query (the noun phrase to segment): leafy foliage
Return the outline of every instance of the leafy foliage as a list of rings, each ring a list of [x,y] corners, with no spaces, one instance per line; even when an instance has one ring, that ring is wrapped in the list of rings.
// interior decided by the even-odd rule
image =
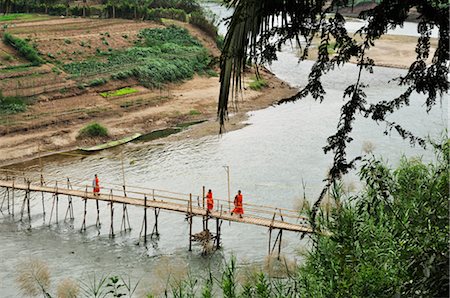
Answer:
[[[436,164],[425,164],[417,159],[402,159],[399,167],[395,170],[390,169],[380,161],[373,159],[366,160],[359,174],[367,186],[362,194],[345,203],[339,198],[338,208],[333,211],[330,219],[326,220],[321,213],[319,228],[327,230],[333,235],[329,237],[315,236],[316,249],[308,256],[306,264],[299,272],[300,284],[304,294],[312,297],[347,296],[369,297],[394,296],[411,297],[415,296],[434,297],[449,297],[449,258],[448,254],[449,226],[448,218],[449,168],[450,140],[439,147],[441,151]]]
[[[260,78],[256,78],[251,82],[249,84],[249,88],[253,90],[258,90],[262,89],[262,88],[267,86],[267,82],[264,79]]]
[[[94,122],[85,126],[79,131],[78,138],[89,138],[100,137],[104,137],[108,136],[108,131],[105,127],[100,124],[96,122]]]
[[[310,72],[307,85],[294,96],[281,100],[280,103],[295,101],[308,95],[319,101],[323,101],[325,92],[321,80],[323,75],[355,58],[359,69],[356,82],[345,89],[344,96],[346,102],[342,108],[336,133],[328,138],[328,145],[324,147],[324,152],[334,152],[334,162],[324,189],[313,207],[313,218],[325,193],[334,181],[354,167],[356,159],[347,161],[346,147],[353,140],[350,136],[356,114],[360,113],[376,121],[387,123],[387,132],[394,129],[404,138],[424,146],[424,140],[415,136],[396,123],[386,120],[387,116],[402,107],[409,105],[410,95],[414,92],[424,94],[426,107],[429,111],[436,103],[438,97],[448,92],[449,34],[449,1],[410,0],[406,1],[382,1],[372,9],[362,12],[359,17],[367,22],[357,33],[363,42],[357,41],[355,36],[350,36],[345,27],[346,20],[339,12],[339,7],[346,6],[354,2],[349,0],[317,1],[296,0],[283,2],[267,0],[228,0],[227,3],[234,8],[234,13],[230,21],[221,58],[221,86],[218,107],[218,115],[222,129],[228,112],[228,102],[231,88],[242,89],[241,75],[249,58],[257,63],[269,63],[277,58],[276,52],[288,41],[294,40],[302,51],[301,60],[306,59],[314,36],[319,36],[318,57]],[[366,85],[361,79],[362,71],[373,72],[374,61],[368,56],[368,50],[375,46],[375,42],[391,28],[402,26],[413,6],[420,15],[417,28],[420,35],[416,47],[417,56],[405,76],[397,78],[398,84],[407,87],[406,91],[396,98],[383,100],[376,104],[367,104],[365,91]],[[430,42],[431,30],[434,26],[439,29],[438,47],[429,66],[425,62],[430,55]],[[334,42],[333,54],[328,50]],[[331,11],[336,13],[330,17]]]
[[[178,27],[173,26],[163,29],[145,29],[139,33],[139,41],[135,47],[122,51],[111,52],[108,56],[107,61],[101,61],[94,59],[81,62],[67,64],[63,66],[64,70],[76,76],[91,75],[102,73],[112,73],[113,79],[125,79],[129,77],[135,77],[144,85],[150,87],[157,87],[166,82],[173,82],[191,78],[195,72],[202,72],[207,69],[210,59],[206,50],[199,42],[188,34],[187,30]]]
[[[3,34],[3,38],[4,42],[12,46],[17,50],[18,50],[20,54],[28,60],[34,65],[39,65],[43,63],[44,62],[35,48],[33,47],[24,40],[13,36],[9,33],[7,33],[7,32]]]
[[[27,109],[27,104],[25,100],[25,99],[18,97],[4,97],[0,90],[0,115],[3,114],[16,114],[21,112],[25,112]]]

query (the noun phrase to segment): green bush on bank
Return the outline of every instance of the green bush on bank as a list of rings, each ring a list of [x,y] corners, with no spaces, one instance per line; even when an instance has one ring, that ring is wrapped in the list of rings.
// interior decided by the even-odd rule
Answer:
[[[209,20],[206,17],[202,11],[196,11],[190,14],[189,23],[195,25],[215,40],[217,40],[218,36],[218,30],[216,26]]]
[[[263,88],[268,86],[267,82],[264,79],[260,78],[254,78],[252,82],[249,83],[249,88],[253,90],[258,91],[262,89]]]
[[[180,9],[170,8],[157,8],[153,9],[148,9],[144,18],[144,19],[149,20],[159,21],[163,18],[178,20],[184,22],[188,21],[187,20],[187,15],[185,11]]]
[[[449,258],[448,251],[449,229],[448,212],[450,141],[447,140],[440,148],[436,164],[426,164],[418,159],[402,159],[399,167],[393,171],[380,161],[373,159],[367,160],[360,170],[360,177],[366,186],[361,194],[344,203],[338,190],[335,194],[339,207],[333,210],[328,220],[323,214],[320,218],[320,227],[333,233],[331,237],[314,236],[315,248],[307,258],[306,265],[300,268],[298,282],[301,290],[300,295],[314,297],[449,297]]]
[[[34,65],[36,66],[40,65],[44,62],[35,48],[31,46],[28,42],[22,39],[15,37],[9,33],[7,32],[3,34],[3,39],[5,43],[10,45],[16,49],[20,54],[28,60]]]
[[[108,135],[108,131],[105,127],[100,124],[96,122],[94,122],[85,126],[79,131],[78,138],[88,138],[103,137],[107,137]]]

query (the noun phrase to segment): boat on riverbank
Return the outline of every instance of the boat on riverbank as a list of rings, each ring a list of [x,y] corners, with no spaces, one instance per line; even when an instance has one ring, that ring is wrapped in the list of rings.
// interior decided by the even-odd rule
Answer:
[[[112,141],[102,144],[91,147],[84,147],[78,149],[85,152],[93,152],[107,149],[121,145],[132,141],[140,137],[143,134],[137,133],[136,133],[132,135],[121,139]]]

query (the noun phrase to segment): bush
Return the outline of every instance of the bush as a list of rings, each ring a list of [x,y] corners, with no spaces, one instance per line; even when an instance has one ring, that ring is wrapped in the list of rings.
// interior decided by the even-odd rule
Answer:
[[[189,23],[194,25],[199,28],[212,38],[217,41],[218,35],[218,31],[217,27],[213,24],[213,22],[207,19],[202,11],[196,11],[191,14],[189,19]]]
[[[267,83],[264,79],[260,78],[255,78],[251,83],[250,81],[249,87],[250,89],[258,91],[259,90],[263,88],[263,87],[267,87]]]
[[[136,43],[136,47],[120,51],[116,51],[109,53],[107,60],[88,60],[81,62],[67,64],[63,66],[64,70],[76,76],[87,75],[93,75],[101,73],[112,73],[111,77],[114,79],[125,79],[131,77],[135,77],[144,85],[148,87],[157,87],[166,82],[173,82],[191,78],[195,72],[202,72],[208,67],[210,60],[208,53],[198,40],[195,39],[184,29],[172,26],[171,27],[159,29],[144,29],[139,34],[139,39]]]
[[[12,46],[24,57],[28,60],[34,65],[36,66],[40,65],[44,62],[35,48],[30,45],[29,43],[22,39],[13,36],[9,33],[4,33],[3,38],[4,42]]]
[[[27,109],[27,104],[23,98],[17,97],[3,97],[3,96],[0,90],[0,114],[16,114],[21,112],[25,112]]]
[[[320,217],[319,228],[328,230],[332,236],[313,236],[316,246],[299,273],[300,296],[304,295],[315,297],[449,297],[449,258],[448,251],[449,229],[448,212],[450,140],[438,147],[441,151],[435,164],[425,164],[417,159],[408,160],[403,158],[399,167],[395,170],[390,169],[380,161],[372,159],[366,161],[360,171],[361,180],[367,185],[361,194],[344,203],[338,189],[334,196],[340,204],[330,215],[329,220],[323,213]]]
[[[95,79],[91,81],[86,85],[89,87],[100,86],[105,84],[109,81],[107,79],[103,78],[99,78]]]
[[[108,133],[107,129],[100,124],[96,122],[94,122],[89,124],[84,127],[79,131],[78,138],[88,138],[103,137],[107,137]]]
[[[161,19],[162,18],[173,19],[185,22],[187,21],[187,15],[185,11],[179,9],[171,8],[158,8],[154,9],[148,9],[146,15],[146,19],[149,20],[154,20],[156,21]]]

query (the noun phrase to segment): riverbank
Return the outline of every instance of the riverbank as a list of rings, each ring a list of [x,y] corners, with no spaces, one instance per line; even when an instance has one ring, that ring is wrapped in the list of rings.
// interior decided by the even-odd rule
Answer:
[[[125,113],[121,115],[111,114],[95,118],[95,120],[109,129],[110,139],[117,139],[137,132],[146,133],[160,129],[168,128],[184,122],[199,120],[207,120],[206,122],[191,128],[179,135],[174,135],[168,139],[188,137],[200,137],[205,135],[218,134],[220,125],[216,121],[216,111],[219,88],[219,79],[215,77],[208,77],[196,76],[191,80],[178,85],[174,84],[168,87],[168,91],[165,95],[165,100],[154,106],[145,107]],[[77,135],[79,131],[86,123],[80,119],[75,119],[65,123],[60,123],[56,125],[52,125],[33,130],[26,130],[5,135],[0,138],[0,165],[4,166],[25,161],[57,152],[74,150],[81,146],[97,144],[95,140],[78,140]],[[238,101],[238,110],[229,111],[233,113],[226,127],[227,132],[242,127],[241,123],[246,117],[246,112],[267,107],[278,100],[295,94],[296,89],[289,86],[264,69],[262,75],[268,86],[258,91],[247,88],[243,91],[242,96]],[[248,73],[245,82],[246,86],[251,82],[254,74]],[[130,95],[129,100],[137,96],[144,96],[140,95]]]

